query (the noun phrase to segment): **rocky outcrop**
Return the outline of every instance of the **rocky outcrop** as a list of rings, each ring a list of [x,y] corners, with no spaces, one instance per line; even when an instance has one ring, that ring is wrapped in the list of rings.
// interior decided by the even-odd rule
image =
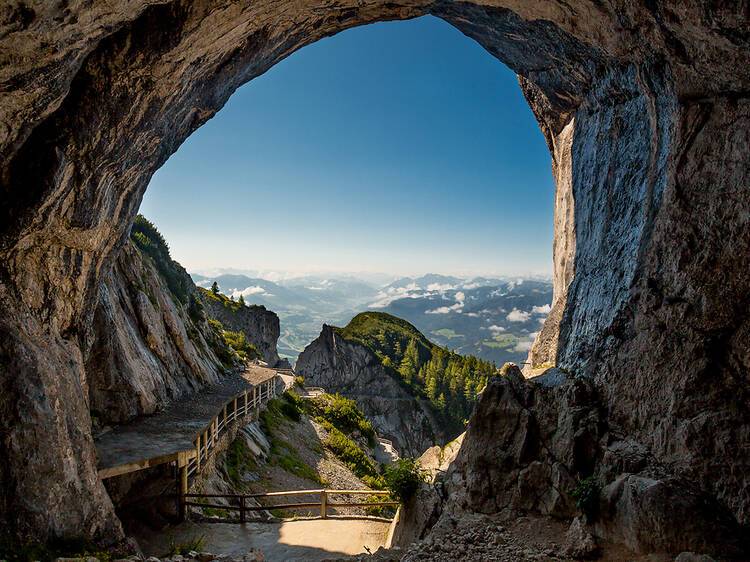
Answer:
[[[305,378],[306,384],[323,387],[328,392],[341,394],[354,400],[372,423],[377,433],[393,441],[399,454],[416,457],[436,443],[444,443],[444,436],[427,403],[418,399],[384,367],[378,357],[365,346],[345,339],[331,326],[324,325],[319,337],[306,347],[300,355],[296,364],[296,372]]]
[[[306,44],[355,25],[432,13],[455,25],[519,74],[521,86],[551,149],[556,179],[555,304],[532,358],[583,375],[599,398],[610,433],[617,431],[628,450],[644,450],[671,475],[687,481],[729,510],[737,521],[750,524],[750,414],[748,410],[750,266],[750,163],[746,157],[750,124],[750,49],[746,7],[742,2],[578,0],[527,1],[361,0],[244,3],[213,0],[130,0],[126,2],[27,2],[8,0],[0,6],[0,232],[0,436],[0,524],[14,534],[42,537],[117,533],[117,522],[95,470],[85,353],[102,283],[114,266],[151,175],[195,129],[212,117],[236,88]],[[555,478],[551,467],[532,470],[531,482]],[[546,492],[533,502],[562,506]],[[539,401],[564,399],[558,392],[539,394]]]
[[[627,443],[608,425],[601,398],[589,380],[568,376],[556,369],[532,380],[525,380],[517,367],[505,365],[505,376],[493,380],[484,391],[453,461],[444,473],[438,472],[435,480],[420,491],[419,502],[408,505],[394,537],[422,538],[431,526],[445,528],[468,513],[498,514],[508,517],[540,514],[573,521],[568,534],[570,556],[592,556],[596,551],[597,537],[609,543],[623,544],[636,554],[657,553],[673,555],[686,551],[700,552],[723,558],[740,558],[748,553],[744,530],[726,507],[685,480],[673,477],[650,452],[632,443]]]
[[[225,306],[220,302],[203,296],[202,300],[210,317],[220,321],[224,327],[230,330],[243,332],[250,343],[254,345],[261,354],[264,361],[270,366],[286,366],[286,363],[282,363],[277,351],[277,343],[280,333],[280,325],[278,316],[273,312],[260,305],[253,305],[241,307],[235,310]]]
[[[116,265],[100,284],[85,362],[90,410],[99,422],[114,423],[127,421],[135,416],[152,413],[169,401],[196,390],[204,385],[218,381],[224,369],[211,347],[221,345],[202,312],[192,314],[173,295],[148,257],[141,254],[133,244],[127,244],[119,256]],[[191,283],[190,299],[198,299],[197,290]]]

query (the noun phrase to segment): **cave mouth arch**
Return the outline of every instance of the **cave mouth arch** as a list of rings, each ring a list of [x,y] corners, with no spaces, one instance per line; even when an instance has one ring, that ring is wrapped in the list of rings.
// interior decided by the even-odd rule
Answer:
[[[564,2],[377,0],[287,4],[134,0],[118,9],[106,2],[65,8],[45,3],[30,10],[16,4],[2,14],[0,172],[6,203],[0,211],[0,303],[0,355],[4,363],[2,404],[9,443],[0,456],[4,525],[18,534],[37,537],[118,534],[119,526],[98,477],[85,401],[83,359],[91,327],[91,308],[102,276],[121,249],[150,177],[188,135],[219,110],[234,90],[302,46],[355,25],[431,14],[450,22],[516,71],[552,153],[556,185],[554,262],[555,302],[532,358],[537,364],[554,363],[596,379],[612,423],[627,438],[643,443],[653,456],[719,500],[739,522],[749,523],[750,459],[728,456],[750,431],[746,408],[750,359],[745,346],[750,320],[736,317],[732,306],[750,295],[750,228],[749,165],[746,158],[750,65],[745,8],[698,2],[627,5],[579,0]],[[711,440],[701,439],[698,413],[712,414]],[[717,276],[715,263],[732,265]]]
[[[462,276],[524,276],[551,272],[552,181],[549,151],[521,92],[515,74],[455,28],[430,15],[406,21],[367,24],[307,46],[236,91],[217,115],[192,134],[152,177],[139,212],[154,222],[170,243],[171,254],[191,272],[204,273],[227,268],[248,270],[249,277],[263,277],[262,271],[292,274],[330,274],[375,271],[402,276],[438,273]]]

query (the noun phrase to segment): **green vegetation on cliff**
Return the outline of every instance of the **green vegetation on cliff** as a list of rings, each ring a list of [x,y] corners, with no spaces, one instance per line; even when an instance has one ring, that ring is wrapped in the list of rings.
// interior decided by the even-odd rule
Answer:
[[[243,332],[237,331],[232,331],[225,329],[221,322],[215,319],[209,319],[208,321],[214,332],[220,345],[213,346],[214,351],[225,367],[230,368],[233,364],[235,360],[234,353],[243,361],[247,361],[261,358],[262,356],[257,347],[248,341],[246,336]]]
[[[216,291],[198,287],[198,289],[203,297],[209,300],[217,302],[223,305],[228,310],[232,312],[238,312],[245,306],[244,299],[235,301],[234,299],[227,296],[216,290]]]
[[[334,328],[335,332],[348,341],[365,346],[374,353],[389,372],[417,396],[428,400],[448,431],[454,433],[461,431],[472,410],[478,393],[496,371],[494,363],[471,356],[463,356],[432,343],[410,323],[389,314],[380,312],[365,312],[354,317],[345,328]]]
[[[151,259],[158,272],[166,283],[172,295],[182,304],[186,304],[190,301],[191,291],[193,284],[191,278],[180,264],[171,258],[168,245],[164,238],[153,223],[139,214],[136,218],[131,228],[130,237],[135,246],[145,255]]]

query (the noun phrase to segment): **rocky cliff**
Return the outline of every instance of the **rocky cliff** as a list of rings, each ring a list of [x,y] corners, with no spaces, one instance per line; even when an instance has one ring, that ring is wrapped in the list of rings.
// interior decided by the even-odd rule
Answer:
[[[278,316],[273,312],[268,310],[263,306],[256,305],[244,306],[226,306],[222,300],[211,298],[207,291],[201,291],[201,297],[207,312],[209,316],[220,321],[227,329],[244,333],[250,343],[256,347],[261,354],[264,361],[271,366],[276,366],[280,361],[277,349],[277,343],[280,333],[280,325]]]
[[[484,391],[464,435],[444,450],[429,450],[421,459],[434,479],[403,512],[392,543],[403,546],[434,531],[439,533],[451,528],[467,514],[493,514],[509,521],[523,515],[540,514],[572,522],[571,529],[580,530],[593,544],[623,544],[633,553],[671,555],[683,552],[705,553],[723,559],[743,559],[750,552],[747,529],[737,522],[728,508],[690,481],[677,476],[642,445],[608,424],[602,397],[590,380],[553,369],[531,379],[525,379],[517,367],[508,363],[503,369],[503,375],[492,380]]]
[[[0,4],[0,271],[0,524],[12,534],[34,537],[119,535],[119,525],[96,471],[89,410],[86,344],[92,329],[101,285],[118,260],[150,177],[178,146],[221,108],[233,91],[304,45],[355,25],[432,14],[453,24],[518,73],[520,84],[551,150],[556,181],[555,238],[555,303],[532,360],[555,364],[585,378],[599,397],[610,433],[648,453],[666,473],[686,481],[728,510],[737,522],[750,523],[750,414],[748,408],[750,314],[750,160],[750,38],[746,3],[702,0],[541,0],[537,1],[351,0],[282,3],[264,0],[248,3],[219,0],[138,0],[69,3],[5,1]],[[536,396],[550,412],[562,398],[558,390]]]
[[[112,423],[123,422],[135,416],[152,413],[168,401],[195,390],[206,384],[218,381],[225,369],[213,349],[225,345],[210,326],[204,313],[199,311],[191,316],[188,306],[180,303],[150,259],[129,242],[120,254],[114,268],[107,275],[100,286],[85,362],[90,410],[99,422]],[[188,299],[197,300],[198,292],[181,266],[178,271],[186,282]]]
[[[304,377],[307,385],[324,387],[328,392],[335,393],[354,399],[373,425],[378,434],[392,440],[400,455],[417,456],[436,443],[443,443],[445,438],[439,424],[430,411],[429,405],[418,399],[400,383],[373,352],[363,345],[347,340],[332,327],[325,324],[319,337],[306,347],[300,355],[296,364],[296,372]]]

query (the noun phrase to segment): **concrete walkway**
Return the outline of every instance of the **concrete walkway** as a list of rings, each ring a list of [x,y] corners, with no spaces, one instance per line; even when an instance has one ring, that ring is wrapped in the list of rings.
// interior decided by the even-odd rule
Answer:
[[[367,547],[373,552],[385,544],[390,522],[371,519],[331,519],[290,520],[277,523],[248,523],[243,525],[231,523],[196,523],[188,522],[156,534],[136,537],[146,556],[162,556],[168,551],[171,540],[178,544],[187,542],[199,537],[204,537],[203,550],[214,554],[241,555],[253,548],[261,550],[267,562],[314,562],[337,556],[364,553]]]
[[[149,462],[151,466],[164,462],[170,462],[178,452],[195,449],[194,441],[229,400],[277,376],[275,370],[256,365],[249,365],[244,373],[227,377],[219,384],[207,387],[173,403],[162,412],[142,417],[94,437],[99,460],[98,469],[103,477],[117,473],[118,467],[132,467]]]

